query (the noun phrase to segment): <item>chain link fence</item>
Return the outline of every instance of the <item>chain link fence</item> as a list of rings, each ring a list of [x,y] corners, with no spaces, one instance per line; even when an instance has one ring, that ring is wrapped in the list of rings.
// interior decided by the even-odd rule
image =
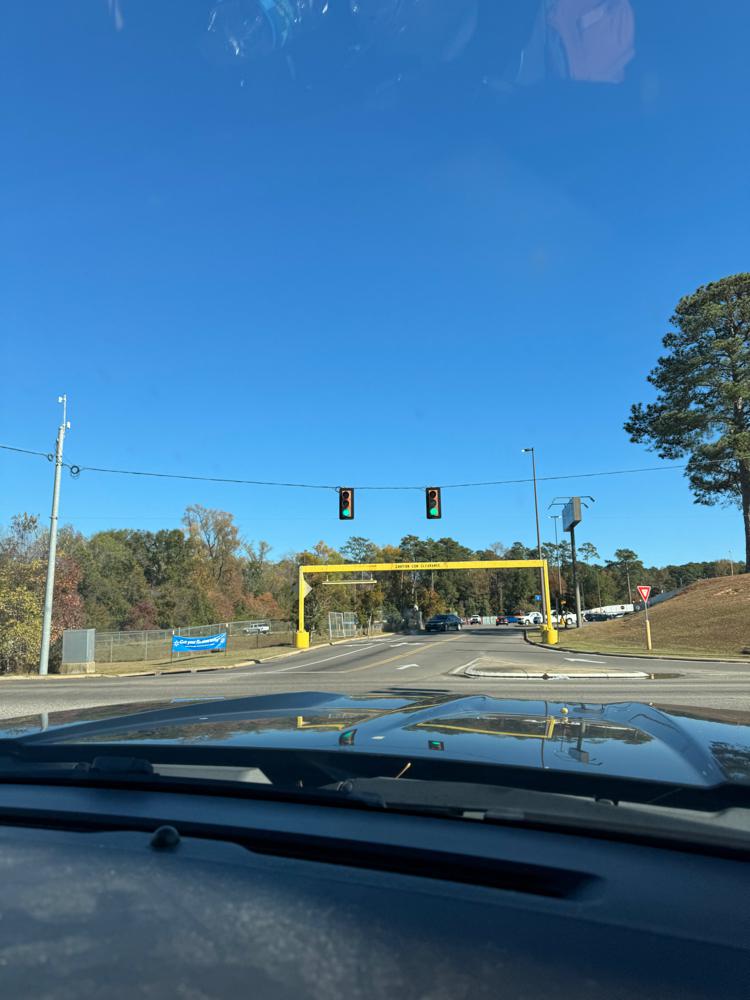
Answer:
[[[328,612],[328,629],[330,639],[357,637],[358,628],[358,618],[356,612]]]
[[[223,632],[227,633],[226,653],[252,655],[253,650],[273,646],[293,645],[293,627],[290,622],[265,619],[216,623],[200,626],[189,626],[172,629],[108,632],[96,630],[95,661],[101,663],[170,661],[212,655],[204,651],[172,653],[172,635],[189,637],[208,636]]]

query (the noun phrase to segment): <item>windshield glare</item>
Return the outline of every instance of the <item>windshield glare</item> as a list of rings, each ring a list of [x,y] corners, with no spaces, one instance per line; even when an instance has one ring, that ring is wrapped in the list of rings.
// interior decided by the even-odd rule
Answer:
[[[276,783],[267,761],[246,754],[297,749],[309,768],[294,777],[309,789],[335,782],[315,754],[383,759],[342,779],[444,780],[448,767],[516,769],[531,790],[538,771],[569,782],[647,781],[706,787],[747,784],[750,759],[750,274],[746,273],[750,6],[659,0],[100,0],[74,5],[31,0],[6,9],[1,47],[5,86],[3,366],[0,540],[0,719],[3,740],[65,751],[53,764],[77,765],[71,746],[137,753],[170,746],[157,774],[218,776],[247,783]],[[196,761],[199,748],[221,751],[221,760]]]

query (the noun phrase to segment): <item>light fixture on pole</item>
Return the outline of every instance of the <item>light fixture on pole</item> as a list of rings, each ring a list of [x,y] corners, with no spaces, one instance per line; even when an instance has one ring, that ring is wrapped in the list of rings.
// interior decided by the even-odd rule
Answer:
[[[542,556],[537,487],[537,482],[535,458],[535,451],[534,447],[522,448],[522,453],[530,453],[532,460],[532,469],[536,530],[538,559],[542,561]],[[544,583],[544,572],[540,567],[540,593],[542,600],[542,607],[545,624],[550,625],[550,609],[547,605]]]
[[[584,497],[578,496],[563,498],[557,497],[550,503],[549,507],[558,506],[563,506],[563,531],[570,531],[571,559],[571,565],[573,580],[573,589],[575,597],[577,627],[581,628],[583,621],[581,602],[581,595],[578,580],[575,534],[575,526],[581,522],[582,508],[588,507],[584,500],[595,502],[594,498],[588,495]]]

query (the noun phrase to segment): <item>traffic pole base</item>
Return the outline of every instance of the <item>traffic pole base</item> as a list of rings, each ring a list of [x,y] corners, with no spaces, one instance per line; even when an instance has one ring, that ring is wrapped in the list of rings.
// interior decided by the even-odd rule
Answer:
[[[551,626],[543,626],[541,630],[543,644],[550,645],[556,645],[559,641],[559,635],[558,630]]]
[[[310,647],[310,634],[306,631],[297,631],[295,634],[295,646],[299,649],[305,649]]]

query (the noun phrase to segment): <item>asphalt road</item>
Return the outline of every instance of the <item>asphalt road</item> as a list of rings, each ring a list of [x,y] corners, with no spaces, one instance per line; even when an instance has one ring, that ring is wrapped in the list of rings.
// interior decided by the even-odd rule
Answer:
[[[498,697],[531,698],[592,703],[619,701],[642,701],[671,706],[699,706],[750,711],[750,664],[652,660],[541,649],[525,644],[520,631],[476,626],[448,635],[393,636],[322,647],[239,669],[142,677],[59,677],[0,680],[0,718],[101,705],[153,702],[184,698],[234,697],[299,690],[352,694],[393,689],[436,689],[464,694],[486,693]],[[655,677],[595,679],[574,676],[558,680],[470,677],[461,672],[478,659],[510,668],[563,673],[576,670],[643,671]]]

